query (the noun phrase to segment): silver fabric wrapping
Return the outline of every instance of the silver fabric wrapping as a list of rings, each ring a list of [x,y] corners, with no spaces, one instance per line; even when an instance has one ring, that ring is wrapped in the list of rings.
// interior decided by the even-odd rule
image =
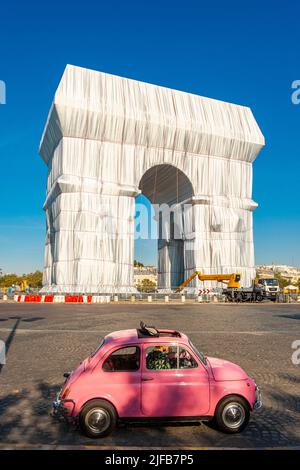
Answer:
[[[255,277],[252,220],[252,212],[258,206],[252,199],[252,163],[264,144],[264,138],[249,108],[68,65],[65,70],[52,104],[40,145],[40,153],[48,168],[47,193],[45,204],[47,227],[45,251],[44,291],[62,293],[68,292],[95,293],[133,293],[134,220],[135,198],[141,191],[153,200],[153,181],[156,165],[162,182],[158,188],[161,198],[152,202],[179,203],[177,211],[182,211],[182,238],[176,243],[167,239],[158,241],[159,261],[159,287],[166,288],[191,274],[196,269],[205,273],[238,272],[242,273],[242,285],[248,286]],[[181,179],[174,193],[174,168]],[[163,177],[169,179],[173,184],[163,184]],[[183,211],[185,201],[189,207]],[[148,171],[149,178],[143,178]]]

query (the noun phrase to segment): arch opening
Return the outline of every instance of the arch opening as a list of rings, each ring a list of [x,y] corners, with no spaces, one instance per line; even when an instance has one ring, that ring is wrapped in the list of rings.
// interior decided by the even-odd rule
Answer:
[[[152,167],[143,174],[139,184],[140,195],[136,199],[136,222],[135,226],[139,228],[138,233],[136,231],[135,252],[136,257],[146,256],[147,261],[152,254],[153,264],[157,266],[157,290],[169,292],[175,289],[184,281],[187,272],[194,268],[194,261],[192,241],[188,239],[188,235],[193,232],[193,217],[192,198],[194,194],[193,187],[188,177],[175,166],[168,164],[160,164]],[[142,246],[142,249],[137,249]]]

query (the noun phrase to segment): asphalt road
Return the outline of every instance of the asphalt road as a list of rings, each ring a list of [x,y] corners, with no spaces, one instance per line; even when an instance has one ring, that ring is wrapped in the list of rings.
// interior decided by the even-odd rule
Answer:
[[[10,444],[27,445],[39,444],[50,445],[130,446],[163,447],[281,447],[300,446],[300,366],[292,363],[292,342],[300,339],[300,306],[295,304],[277,304],[267,303],[251,305],[191,305],[158,305],[136,304],[80,305],[10,304],[0,303],[0,338],[6,342],[7,352],[7,363],[0,368],[0,442],[2,446]],[[231,436],[223,434],[206,425],[171,426],[161,427],[134,425],[118,428],[112,435],[100,440],[92,440],[50,417],[51,403],[62,382],[63,371],[71,370],[97,346],[100,337],[114,330],[138,327],[140,320],[162,327],[176,328],[188,334],[197,347],[207,355],[225,358],[239,364],[255,378],[263,393],[264,407],[253,415],[248,427],[242,434]]]

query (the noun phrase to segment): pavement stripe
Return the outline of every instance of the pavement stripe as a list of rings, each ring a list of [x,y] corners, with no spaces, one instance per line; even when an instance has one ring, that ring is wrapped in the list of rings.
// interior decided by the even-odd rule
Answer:
[[[192,334],[221,334],[238,335],[242,334],[260,336],[258,335],[281,334],[295,334],[295,329],[291,330],[275,330],[253,331],[233,331],[211,330],[200,330],[186,331],[185,329],[185,334],[189,335]],[[16,330],[16,334],[27,333],[72,333],[99,334],[101,337],[101,334],[107,334],[111,333],[111,330],[99,330],[101,331],[93,330],[71,329],[27,329],[20,327]],[[0,332],[6,333],[11,331],[11,328],[0,328]]]

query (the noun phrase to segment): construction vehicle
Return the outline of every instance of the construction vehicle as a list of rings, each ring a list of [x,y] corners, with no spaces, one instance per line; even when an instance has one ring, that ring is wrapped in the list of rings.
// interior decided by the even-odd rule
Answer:
[[[280,288],[278,279],[274,278],[265,277],[263,278],[259,278],[256,284],[262,288],[263,297],[273,301],[276,301],[280,293]]]
[[[237,273],[223,274],[203,274],[199,271],[195,271],[193,274],[176,289],[175,293],[181,292],[196,276],[201,281],[215,281],[226,284],[228,286],[222,289],[222,294],[225,295],[228,301],[240,301],[244,302],[249,301],[263,301],[263,290],[261,286],[253,284],[251,287],[247,288],[241,287],[240,284],[241,274]]]
[[[24,278],[21,282],[20,287],[21,292],[25,292],[29,290],[29,288],[28,281],[25,279]]]

